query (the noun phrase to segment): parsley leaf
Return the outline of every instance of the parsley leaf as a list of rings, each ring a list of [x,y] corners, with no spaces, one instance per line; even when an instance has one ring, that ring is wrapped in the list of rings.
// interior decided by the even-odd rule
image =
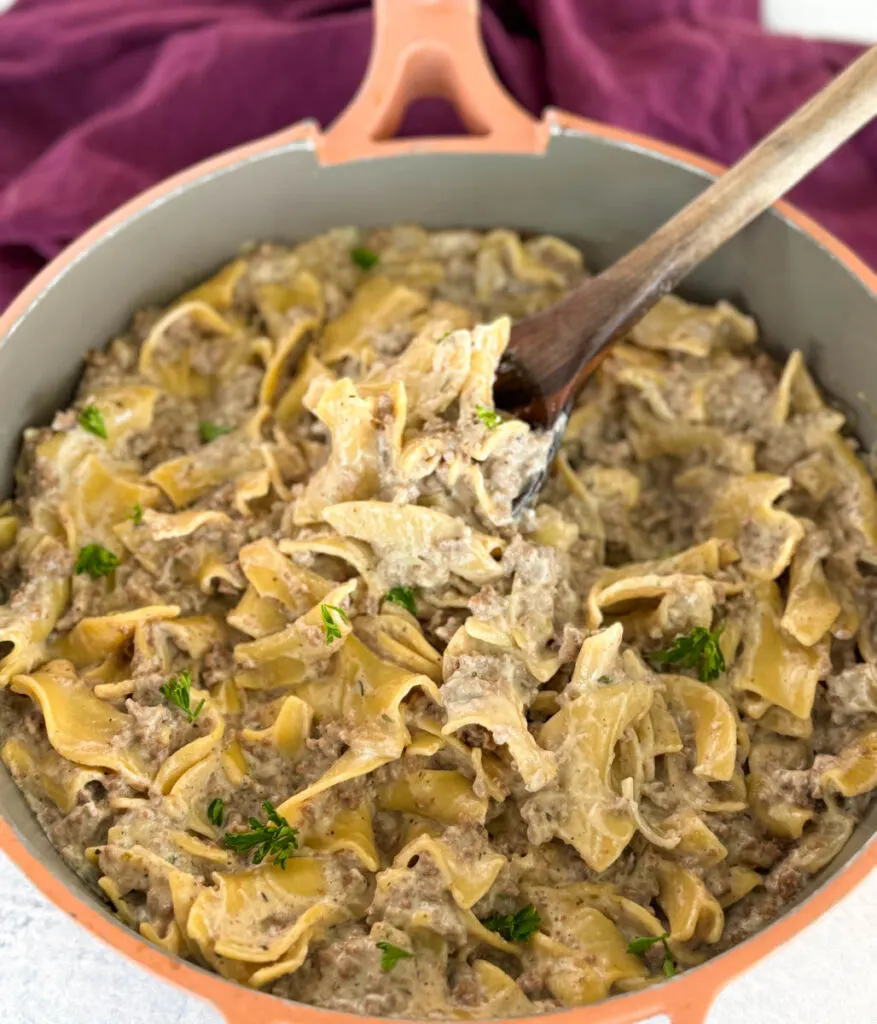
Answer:
[[[512,914],[506,915],[494,914],[480,922],[489,930],[497,932],[508,941],[527,941],[530,937],[541,926],[541,918],[533,905],[528,905]]]
[[[643,956],[647,950],[659,942],[662,942],[665,936],[649,936],[647,937],[638,937],[630,941],[627,948],[627,952],[632,955]]]
[[[414,957],[412,953],[390,943],[386,941],[381,941],[376,943],[377,948],[382,951],[381,964],[381,969],[386,972],[391,971],[400,960]]]
[[[201,440],[204,444],[211,442],[221,436],[231,433],[234,428],[205,421],[200,421],[198,425],[199,435]]]
[[[98,579],[110,575],[119,564],[119,558],[111,551],[99,544],[90,544],[81,548],[78,555],[74,570],[77,575],[86,573],[93,579]]]
[[[143,508],[139,502],[133,506],[132,512],[127,515],[126,518],[132,520],[135,526],[141,525],[143,518]]]
[[[359,247],[351,249],[350,253],[351,258],[362,270],[369,270],[378,263],[380,258],[378,253],[371,249],[366,247]]]
[[[268,819],[264,824],[254,817],[249,818],[250,831],[225,834],[224,845],[240,854],[254,850],[252,864],[259,864],[267,857],[271,857],[274,863],[285,869],[287,860],[298,847],[297,835],[298,829],[290,826],[287,820],[278,813],[272,803],[266,800],[262,804]]]
[[[103,416],[99,409],[92,404],[88,406],[80,412],[78,419],[80,426],[87,431],[105,440],[108,436]]]
[[[664,952],[662,971],[667,978],[675,976],[677,970],[675,960],[669,946],[669,935],[665,933],[660,936],[637,937],[628,944],[627,953],[643,957],[647,950],[659,942],[663,944]]]
[[[391,589],[385,596],[385,600],[400,606],[412,614],[416,616],[416,606],[413,589],[401,586]]]
[[[192,678],[189,670],[184,670],[177,675],[170,678],[167,683],[163,684],[160,688],[161,693],[169,703],[177,706],[185,713],[190,722],[194,723],[203,708],[205,702],[204,698],[194,710],[190,708]]]
[[[650,660],[660,665],[678,664],[686,668],[697,669],[701,682],[715,681],[726,668],[724,656],[719,645],[720,630],[711,631],[703,627],[694,627],[689,634],[676,637],[668,648],[650,655]]]
[[[225,813],[224,808],[224,801],[220,798],[214,798],[207,807],[207,816],[210,823],[218,827],[223,825]]]
[[[598,682],[605,684],[610,684],[613,682],[613,678],[605,674],[598,677]]]
[[[327,645],[331,644],[335,639],[340,639],[342,635],[340,627],[335,618],[333,613],[337,613],[345,623],[350,622],[347,614],[340,608],[336,606],[321,603],[320,607],[322,620],[326,638]]]
[[[489,409],[480,404],[475,407],[476,416],[489,431],[499,426],[502,422],[500,415],[495,411]]]

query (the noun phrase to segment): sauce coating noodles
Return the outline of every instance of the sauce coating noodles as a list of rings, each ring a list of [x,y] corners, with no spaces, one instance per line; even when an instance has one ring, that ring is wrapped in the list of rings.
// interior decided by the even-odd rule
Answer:
[[[238,982],[334,1010],[413,1018],[503,1018],[599,1000],[692,967],[765,925],[843,848],[877,784],[877,496],[866,466],[796,352],[780,368],[758,348],[755,323],[726,303],[702,308],[668,296],[612,352],[583,391],[539,500],[516,523],[511,503],[547,454],[547,438],[493,407],[493,380],[514,318],[548,306],[584,276],[580,253],[557,238],[522,239],[510,230],[429,232],[407,225],[369,233],[343,227],[296,246],[256,246],[167,307],[139,312],[128,332],[89,357],[75,403],[48,427],[26,430],[15,495],[0,511],[0,744],[3,759],[57,849],[146,939]]]

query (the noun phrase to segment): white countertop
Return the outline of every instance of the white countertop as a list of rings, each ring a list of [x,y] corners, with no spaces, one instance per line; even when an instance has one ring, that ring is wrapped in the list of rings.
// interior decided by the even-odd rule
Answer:
[[[222,1018],[204,1003],[160,982],[89,935],[41,896],[19,871],[0,855],[0,1023],[5,1024],[221,1024]],[[732,985],[719,997],[707,1020],[711,1024],[875,1024],[877,1015],[877,875],[873,875],[820,920]],[[762,0],[767,23],[778,30],[869,41],[877,39],[877,0]],[[11,5],[11,0],[0,0],[0,12]]]

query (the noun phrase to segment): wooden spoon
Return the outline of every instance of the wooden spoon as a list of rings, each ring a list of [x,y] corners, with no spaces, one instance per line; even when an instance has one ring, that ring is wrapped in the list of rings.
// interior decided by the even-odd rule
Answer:
[[[870,49],[655,233],[612,266],[580,286],[555,305],[515,325],[494,389],[496,404],[535,425],[555,431],[555,446],[559,443],[571,404],[585,381],[612,345],[693,269],[760,214],[877,115],[877,49]],[[516,504],[520,507],[534,497],[542,478],[532,480]]]

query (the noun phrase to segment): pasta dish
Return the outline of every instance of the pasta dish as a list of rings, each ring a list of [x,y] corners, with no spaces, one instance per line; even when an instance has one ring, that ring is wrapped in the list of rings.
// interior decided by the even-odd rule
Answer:
[[[538,501],[516,519],[511,504],[548,457],[548,437],[494,407],[493,382],[512,321],[551,304],[583,278],[581,253],[557,238],[400,226],[368,233],[342,227],[293,247],[256,245],[167,307],[142,310],[123,334],[89,355],[75,402],[48,426],[25,431],[14,496],[0,507],[0,747],[2,758],[58,852],[143,938],[239,983],[333,1010],[397,1017],[503,1018],[587,1003],[662,981],[737,943],[772,920],[845,845],[877,786],[877,494],[864,458],[794,352],[780,367],[758,347],[755,323],[725,302],[705,308],[668,296],[608,356],[579,399]]]

